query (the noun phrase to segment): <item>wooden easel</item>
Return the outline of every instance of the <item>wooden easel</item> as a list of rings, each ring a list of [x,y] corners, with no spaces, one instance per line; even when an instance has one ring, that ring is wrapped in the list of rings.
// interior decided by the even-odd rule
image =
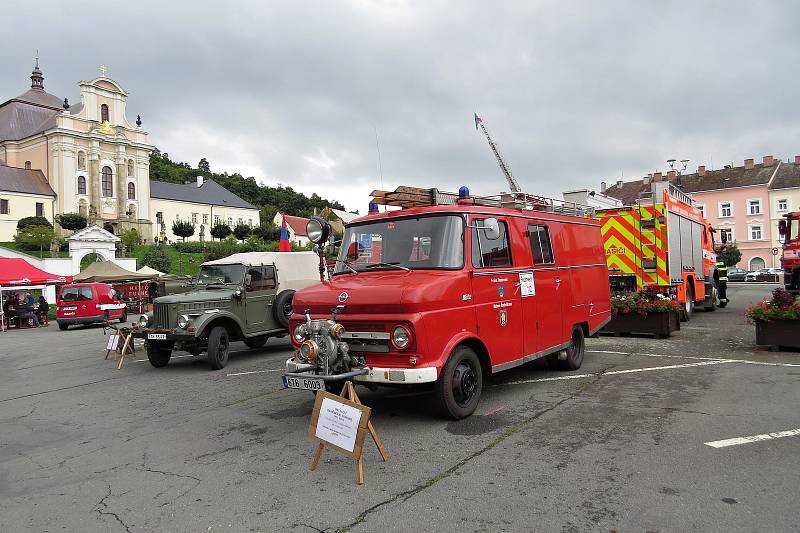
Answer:
[[[367,431],[374,442],[383,461],[388,461],[388,455],[377,434],[373,425],[369,419],[371,413],[371,409],[365,407],[362,417],[362,422],[359,428],[354,450],[350,452],[339,447],[323,441],[315,437],[313,432],[319,415],[318,408],[312,415],[311,426],[309,432],[310,436],[318,440],[318,445],[310,465],[310,470],[315,470],[319,463],[323,451],[326,446],[332,448],[336,449],[354,458],[357,463],[357,483],[360,485],[364,484],[364,473],[362,456],[363,450],[363,445]],[[353,383],[347,380],[339,396],[359,406],[363,406],[354,388]]]
[[[123,365],[125,354],[136,354],[135,346],[132,335],[132,331],[125,329],[118,329],[112,326],[108,326],[115,330],[114,331],[113,336],[117,336],[119,340],[116,343],[116,351],[115,360],[117,364],[117,369],[121,369]],[[104,359],[107,360],[109,355],[115,349],[107,347],[107,351]],[[119,341],[123,341],[120,347]]]

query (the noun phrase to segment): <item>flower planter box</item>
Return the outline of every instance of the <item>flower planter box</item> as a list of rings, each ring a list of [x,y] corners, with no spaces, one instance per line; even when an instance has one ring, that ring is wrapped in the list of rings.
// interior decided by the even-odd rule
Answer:
[[[670,311],[665,312],[653,312],[643,315],[635,312],[614,314],[609,323],[600,331],[604,333],[617,335],[630,334],[648,334],[660,338],[669,337],[672,332],[680,329],[680,322],[678,312]]]
[[[760,320],[755,321],[756,333],[756,344],[769,346],[776,350],[781,347],[800,348],[800,320],[779,319],[769,322]]]

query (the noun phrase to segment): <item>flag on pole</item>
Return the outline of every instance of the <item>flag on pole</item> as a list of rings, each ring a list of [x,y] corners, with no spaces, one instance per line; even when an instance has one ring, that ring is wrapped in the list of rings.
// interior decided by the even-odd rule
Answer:
[[[474,115],[476,131],[478,128],[480,123],[482,123],[482,119],[475,113]]]
[[[289,240],[288,229],[287,229],[285,216],[286,215],[282,214],[282,220],[281,224],[280,233],[279,252],[291,252],[291,247]]]

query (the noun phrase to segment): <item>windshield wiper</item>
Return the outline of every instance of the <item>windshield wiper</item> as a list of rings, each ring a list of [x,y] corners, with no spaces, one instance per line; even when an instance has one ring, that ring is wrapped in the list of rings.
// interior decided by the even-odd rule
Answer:
[[[365,269],[368,269],[380,267],[388,267],[406,271],[410,271],[411,269],[405,266],[399,265],[399,262],[381,262],[369,264],[364,266]]]
[[[337,258],[336,263],[340,263],[342,264],[349,270],[353,273],[357,274],[359,272],[346,260],[342,260],[338,259]]]

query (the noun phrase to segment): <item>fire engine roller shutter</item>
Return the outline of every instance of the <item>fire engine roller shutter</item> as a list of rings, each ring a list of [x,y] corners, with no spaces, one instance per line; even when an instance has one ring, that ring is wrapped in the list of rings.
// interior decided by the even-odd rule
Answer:
[[[672,281],[677,282],[682,280],[682,274],[684,267],[690,267],[702,275],[703,270],[702,261],[702,226],[697,222],[684,218],[673,212],[668,213],[670,255],[669,260],[669,270]]]

